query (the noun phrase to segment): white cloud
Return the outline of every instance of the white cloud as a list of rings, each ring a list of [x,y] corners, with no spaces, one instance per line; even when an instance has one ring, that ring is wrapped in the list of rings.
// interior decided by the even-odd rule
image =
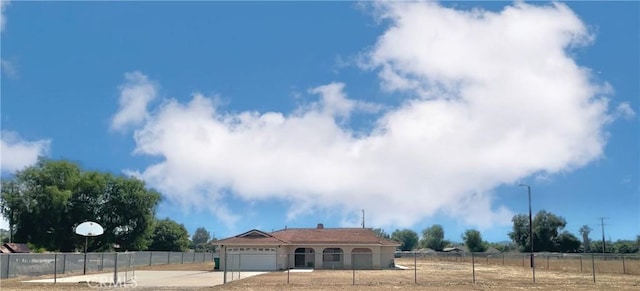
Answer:
[[[551,174],[580,167],[600,157],[605,144],[604,127],[610,118],[602,84],[593,83],[588,70],[577,65],[567,52],[572,46],[588,44],[593,38],[578,17],[564,5],[536,6],[518,3],[498,13],[475,10],[471,12],[443,8],[434,3],[394,2],[377,6],[380,19],[387,19],[391,25],[368,53],[367,67],[378,71],[383,87],[392,92],[401,91],[406,100],[400,105],[381,112],[371,132],[355,134],[341,121],[355,111],[363,110],[362,101],[347,98],[344,84],[333,83],[308,90],[321,96],[318,102],[301,108],[290,114],[275,112],[226,113],[209,98],[197,94],[186,105],[172,99],[161,105],[135,132],[136,154],[158,156],[163,160],[141,171],[139,175],[174,201],[197,207],[213,205],[210,210],[231,223],[238,217],[223,203],[228,196],[253,201],[279,199],[291,202],[289,218],[315,209],[337,209],[349,222],[351,213],[366,208],[371,226],[408,226],[437,212],[457,218],[465,224],[484,227],[496,224],[508,224],[512,212],[493,201],[493,188],[541,173]]]
[[[617,117],[629,120],[634,118],[636,114],[629,103],[627,102],[623,102],[618,105],[615,112],[614,116]]]
[[[121,131],[125,130],[131,126],[135,126],[141,124],[148,116],[147,108],[148,104],[156,98],[157,94],[157,86],[153,82],[149,81],[148,77],[138,71],[125,73],[125,78],[126,82],[120,88],[119,105],[119,109],[113,118],[111,124],[112,129]]]
[[[18,72],[13,63],[5,59],[0,59],[0,69],[3,74],[8,77],[15,78],[18,76]]]
[[[0,31],[4,31],[5,26],[6,22],[5,10],[6,8],[10,3],[10,1],[8,0],[0,0]]]
[[[50,140],[25,141],[17,133],[9,131],[2,130],[0,139],[1,169],[2,173],[9,172],[14,172],[36,163],[39,156],[43,156],[47,154],[50,146]]]

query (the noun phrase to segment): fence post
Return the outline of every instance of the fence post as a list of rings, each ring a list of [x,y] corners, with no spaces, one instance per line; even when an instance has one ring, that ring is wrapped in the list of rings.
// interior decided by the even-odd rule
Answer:
[[[287,255],[287,284],[291,283],[290,282],[290,269],[291,269],[289,265],[289,261],[290,257],[288,253]]]
[[[549,255],[547,255],[546,258],[546,267],[548,271],[549,269]]]
[[[131,254],[130,255],[130,261],[132,261],[132,264],[129,264],[132,266],[133,270],[132,274],[134,279],[135,279],[135,255],[138,255],[135,253]]]
[[[352,285],[355,285],[355,267],[354,263],[355,259],[355,254],[353,253],[351,253],[351,258],[352,274]]]
[[[502,253],[502,264],[504,267],[505,263],[505,255],[506,254]]]
[[[624,254],[622,257],[623,275],[624,274],[626,274],[625,257]]]
[[[223,280],[223,284],[226,284],[227,280],[227,252],[225,247],[224,249],[224,271]],[[194,255],[194,262],[195,260],[195,253]]]
[[[58,283],[57,282],[57,253],[55,253],[54,256],[54,284]]]
[[[417,254],[414,250],[414,283],[417,284]]]
[[[583,256],[580,256],[580,271],[582,274],[583,270],[583,266],[582,259],[583,261]]]
[[[182,252],[181,255],[181,264],[184,264],[184,252]]]
[[[171,252],[169,250],[167,257],[167,264],[171,264],[170,263]]]
[[[101,271],[105,270],[104,269],[104,253],[101,254],[100,270]]]
[[[204,252],[203,255],[203,261],[201,262],[205,263],[205,259],[206,257]]]
[[[63,263],[62,274],[65,274],[66,264],[66,254],[63,254]]]
[[[8,254],[7,255],[7,265],[6,278],[9,278],[10,270],[9,272],[10,266],[10,261],[11,257],[10,256],[12,255]]]
[[[117,277],[118,271],[118,253],[116,252],[114,252],[115,259],[114,260],[114,285],[117,285],[118,281],[118,275]]]
[[[471,254],[472,260],[472,281],[474,285],[476,283],[475,274],[475,259],[473,251]]]
[[[594,254],[592,254],[592,269],[593,283],[596,283],[595,268]]]
[[[152,258],[153,252],[150,252],[149,257],[149,266],[153,265],[152,264]]]
[[[525,257],[526,256],[522,255],[522,265],[524,268],[525,264]]]

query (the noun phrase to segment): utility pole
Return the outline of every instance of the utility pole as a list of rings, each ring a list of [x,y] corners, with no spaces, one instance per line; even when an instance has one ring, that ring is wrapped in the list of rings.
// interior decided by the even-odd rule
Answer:
[[[366,210],[362,209],[362,228],[365,228],[365,211]]]
[[[599,218],[601,221],[602,237],[602,253],[605,253],[606,251],[606,245],[605,236],[604,227],[605,225],[604,220],[608,218],[604,217],[599,217]]]

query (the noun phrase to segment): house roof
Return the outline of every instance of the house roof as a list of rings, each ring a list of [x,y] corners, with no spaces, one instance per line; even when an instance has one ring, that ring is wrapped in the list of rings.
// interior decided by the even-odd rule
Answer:
[[[269,233],[263,232],[255,229],[236,236],[217,241],[216,244],[221,245],[227,244],[228,245],[252,245],[256,244],[261,245],[269,245],[280,244],[284,245],[295,244],[358,244],[388,246],[400,246],[401,244],[391,240],[378,237],[372,229],[364,228],[323,228],[287,228]]]
[[[223,244],[232,245],[264,245],[287,244],[288,242],[275,237],[268,233],[255,229],[251,230],[233,237],[226,238],[215,242],[216,245],[225,245]]]
[[[26,244],[20,243],[6,243],[2,245],[4,247],[3,252],[6,250],[7,250],[12,253],[30,253],[30,249],[28,248]]]

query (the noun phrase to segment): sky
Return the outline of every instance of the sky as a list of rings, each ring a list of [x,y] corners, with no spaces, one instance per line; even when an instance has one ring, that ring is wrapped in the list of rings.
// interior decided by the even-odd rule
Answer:
[[[26,2],[2,0],[1,63],[1,171],[4,179],[37,161],[37,156],[75,161],[85,169],[137,177],[164,196],[156,215],[183,223],[190,233],[203,226],[220,239],[255,228],[268,231],[291,227],[361,227],[363,210],[366,227],[382,228],[389,233],[405,227],[419,232],[435,223],[443,226],[448,240],[459,241],[465,229],[479,229],[486,241],[507,241],[513,215],[528,212],[527,188],[519,184],[530,185],[532,212],[546,210],[566,218],[567,230],[577,235],[582,224],[591,226],[594,240],[603,237],[600,217],[604,217],[606,239],[634,239],[640,232],[640,125],[638,116],[640,91],[640,3],[636,2],[271,2]]]

